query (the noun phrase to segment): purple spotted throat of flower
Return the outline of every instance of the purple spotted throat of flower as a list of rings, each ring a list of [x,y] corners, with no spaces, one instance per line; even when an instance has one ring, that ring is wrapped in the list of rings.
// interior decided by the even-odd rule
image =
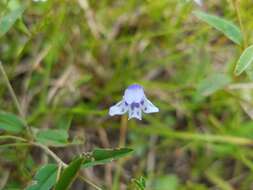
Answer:
[[[147,113],[152,113],[159,112],[159,109],[154,105],[147,99],[142,86],[137,84],[133,84],[133,85],[128,86],[124,93],[123,99],[117,103],[117,104],[110,107],[109,114],[111,116],[118,115],[122,115],[128,112],[128,119],[135,118],[141,120],[142,118],[142,112]]]

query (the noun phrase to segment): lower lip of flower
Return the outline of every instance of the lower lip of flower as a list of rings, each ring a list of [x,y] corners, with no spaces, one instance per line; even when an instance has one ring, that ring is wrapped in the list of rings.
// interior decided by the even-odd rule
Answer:
[[[133,110],[135,108],[139,108],[140,106],[140,104],[135,102],[134,101],[131,105],[131,109]]]

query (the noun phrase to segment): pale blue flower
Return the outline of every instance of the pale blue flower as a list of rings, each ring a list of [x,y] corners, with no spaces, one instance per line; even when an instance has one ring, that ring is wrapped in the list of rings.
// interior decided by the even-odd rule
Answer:
[[[129,115],[128,119],[135,118],[136,118],[140,120],[142,119],[142,112],[147,113],[152,113],[159,112],[159,109],[150,102],[146,97],[144,93],[143,87],[137,84],[132,84],[134,85],[131,85],[125,90],[124,95],[122,100],[115,105],[111,106],[109,112],[109,116],[119,115],[125,114],[127,111]]]

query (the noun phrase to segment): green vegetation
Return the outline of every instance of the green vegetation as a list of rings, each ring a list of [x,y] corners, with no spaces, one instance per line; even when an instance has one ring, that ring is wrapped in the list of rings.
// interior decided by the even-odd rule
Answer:
[[[232,190],[250,190],[253,186],[253,56],[253,4],[252,0],[203,1],[201,6],[190,0],[49,0],[1,0],[0,5],[0,138],[0,190],[61,190],[65,189],[110,190],[205,190],[209,189]],[[157,113],[141,115],[143,120],[127,119],[127,115],[110,117],[108,113],[110,107],[121,100],[126,87],[135,83],[142,85],[148,98],[161,110]]]

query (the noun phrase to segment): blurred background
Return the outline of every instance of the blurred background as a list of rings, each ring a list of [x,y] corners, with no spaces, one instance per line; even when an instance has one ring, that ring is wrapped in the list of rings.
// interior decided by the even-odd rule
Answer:
[[[100,186],[110,190],[133,190],[132,181],[143,176],[146,180],[147,190],[217,190],[248,190],[253,189],[253,150],[253,123],[251,119],[253,115],[251,95],[251,78],[244,75],[235,78],[233,71],[236,62],[243,49],[232,42],[221,33],[197,18],[192,12],[198,10],[226,18],[241,28],[248,43],[252,42],[253,14],[253,2],[249,0],[241,0],[239,5],[233,0],[203,0],[201,5],[189,0],[49,0],[45,1],[11,0],[0,0],[0,17],[22,5],[26,8],[22,15],[8,32],[0,38],[0,57],[28,123],[36,132],[54,128],[53,136],[57,138],[57,130],[68,130],[67,142],[58,147],[52,146],[52,150],[65,162],[69,162],[73,156],[97,147],[108,148],[117,148],[121,140],[126,137],[125,146],[135,150],[132,155],[122,160],[83,170],[83,175]],[[19,146],[10,148],[2,146],[0,150],[0,187],[7,190],[24,189],[30,182],[41,164],[50,162],[50,158],[37,148]],[[143,114],[143,121],[129,120],[124,116],[108,117],[108,108],[121,99],[125,88],[134,82],[142,85],[148,98],[161,110],[158,114]],[[12,113],[18,114],[9,92],[1,78],[0,95],[1,110]],[[71,189],[93,189],[88,185],[77,179]],[[128,126],[124,137],[120,132],[120,127]],[[241,25],[238,19],[238,12],[241,19]],[[68,142],[79,142],[74,145]]]

